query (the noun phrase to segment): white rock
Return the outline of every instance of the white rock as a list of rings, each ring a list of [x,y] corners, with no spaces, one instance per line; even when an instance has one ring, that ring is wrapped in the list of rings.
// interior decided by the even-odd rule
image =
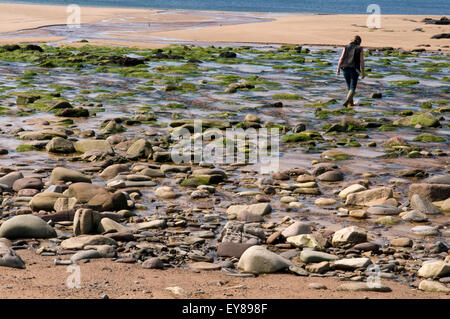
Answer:
[[[252,246],[245,251],[240,258],[238,265],[238,268],[243,271],[249,273],[254,273],[258,274],[263,273],[272,273],[287,268],[291,265],[290,261],[272,252],[261,246]]]

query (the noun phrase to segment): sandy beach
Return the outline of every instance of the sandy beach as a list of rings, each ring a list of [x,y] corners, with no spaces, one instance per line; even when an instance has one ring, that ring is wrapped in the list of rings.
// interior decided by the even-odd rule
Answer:
[[[426,24],[421,21],[425,18],[439,19],[439,16],[398,15],[381,15],[381,29],[369,29],[366,25],[368,15],[313,15],[249,13],[213,12],[181,10],[155,10],[81,7],[81,23],[86,25],[98,23],[107,23],[112,26],[120,22],[122,30],[114,30],[102,39],[92,40],[96,44],[119,44],[144,48],[157,47],[148,43],[179,43],[185,41],[208,43],[264,43],[342,46],[347,44],[354,35],[359,34],[363,39],[363,45],[367,47],[391,47],[409,50],[424,48],[428,50],[449,50],[450,39],[430,39],[434,35],[446,32],[448,26],[442,25]],[[62,25],[66,23],[68,15],[64,6],[0,4],[0,18],[3,22],[0,27],[0,33],[20,31],[54,25]],[[43,30],[34,30],[39,31],[34,41],[41,42],[51,40],[51,34],[42,34]],[[13,42],[31,42],[30,37],[14,34]],[[134,23],[149,25],[129,32],[126,25]],[[0,39],[0,43],[11,43],[10,39]],[[250,23],[256,19],[262,22]],[[251,16],[253,20],[245,21]]]

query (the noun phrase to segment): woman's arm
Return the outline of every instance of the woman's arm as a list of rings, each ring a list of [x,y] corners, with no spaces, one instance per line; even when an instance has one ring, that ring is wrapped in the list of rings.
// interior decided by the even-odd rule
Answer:
[[[364,55],[364,51],[365,50],[361,49],[360,58],[361,69],[362,75],[362,79],[366,78],[365,77],[365,68]]]
[[[338,75],[340,74],[340,70],[341,66],[344,56],[345,52],[345,47],[344,50],[343,50],[340,58],[338,63],[337,70],[336,74]]]

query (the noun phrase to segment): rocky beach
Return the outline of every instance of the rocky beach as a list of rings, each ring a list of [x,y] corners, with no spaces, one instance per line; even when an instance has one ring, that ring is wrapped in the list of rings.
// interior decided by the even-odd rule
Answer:
[[[143,42],[139,45],[106,45],[98,39],[78,39],[68,42],[9,41],[0,47],[0,270],[0,298],[447,298],[450,291],[450,264],[449,75],[448,38],[433,39],[433,47],[369,45],[365,52],[367,77],[359,83],[354,107],[342,107],[345,95],[344,80],[334,74],[342,48],[336,43],[290,43],[234,41],[224,32],[224,44],[190,37],[189,43],[180,44],[170,32],[196,32],[191,30],[163,32],[165,41]],[[271,173],[262,173],[263,163],[249,161],[256,151],[253,139],[238,135],[235,141],[224,134],[232,129],[255,133],[268,131],[279,136],[279,165]],[[230,162],[196,159],[194,151],[207,146],[225,147],[243,155],[243,159]],[[432,23],[446,18],[421,19],[414,22],[424,29],[431,25],[444,33],[449,25]],[[184,151],[190,160],[182,163],[173,160],[173,149]],[[183,132],[190,133],[184,144],[175,138]],[[38,36],[64,36],[49,29]],[[241,17],[225,28],[238,28]],[[212,32],[209,26],[198,32]],[[251,24],[277,23],[247,21]],[[73,276],[79,270],[79,283]]]

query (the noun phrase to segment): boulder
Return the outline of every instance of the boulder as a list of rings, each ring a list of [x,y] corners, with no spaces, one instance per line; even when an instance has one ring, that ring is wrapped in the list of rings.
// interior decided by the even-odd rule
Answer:
[[[43,220],[35,215],[18,215],[20,216],[15,216],[8,220],[3,223],[0,227],[0,237],[4,237],[9,239],[24,238],[51,238],[56,237],[56,233],[54,229]]]
[[[271,273],[279,271],[287,268],[291,265],[290,261],[272,252],[261,246],[252,246],[245,251],[240,258],[238,264],[238,268],[244,272],[249,273],[259,274],[264,273]]]
[[[14,250],[10,248],[5,244],[1,242],[0,243],[0,266],[13,268],[24,269],[26,268],[25,263],[22,259]]]

